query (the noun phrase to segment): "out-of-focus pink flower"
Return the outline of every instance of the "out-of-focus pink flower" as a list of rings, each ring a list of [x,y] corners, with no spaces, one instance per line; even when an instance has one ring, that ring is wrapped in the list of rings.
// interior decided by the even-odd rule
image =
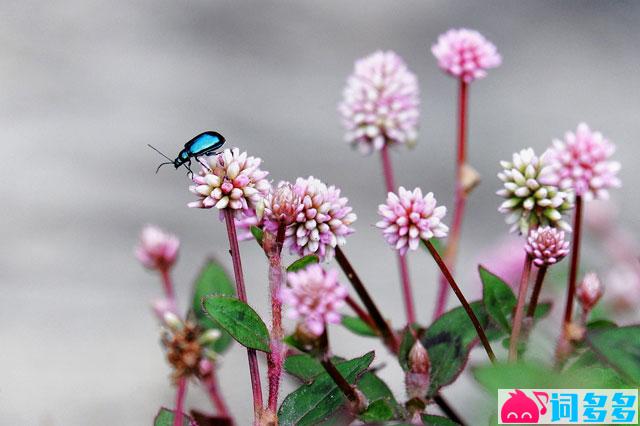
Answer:
[[[568,223],[561,216],[573,207],[569,193],[561,190],[553,184],[544,182],[552,171],[545,158],[536,156],[532,147],[513,154],[512,161],[500,161],[504,170],[498,174],[498,178],[503,182],[503,188],[497,191],[497,195],[507,199],[498,208],[499,212],[507,214],[506,222],[512,225],[511,231],[519,231],[522,235],[528,232],[529,227],[540,225],[549,225],[567,230],[571,229]]]
[[[304,207],[299,196],[294,190],[293,185],[284,181],[279,183],[277,188],[265,200],[265,204],[264,213],[267,221],[273,225],[274,231],[280,222],[289,225],[295,222],[297,215],[301,212]]]
[[[565,234],[563,231],[547,226],[530,230],[525,247],[526,252],[533,258],[533,263],[538,266],[549,265],[555,264],[564,258],[569,252],[569,242],[565,240]]]
[[[556,139],[545,155],[553,168],[553,173],[550,177],[549,182],[558,186],[563,189],[572,189],[576,195],[583,196],[588,200],[596,198],[601,199],[608,199],[608,189],[618,187],[622,184],[616,175],[620,168],[620,163],[613,161],[609,161],[610,156],[615,152],[615,146],[599,132],[591,131],[586,123],[580,123],[577,128],[576,133],[567,132],[563,141]]]
[[[509,234],[507,237],[503,238],[495,244],[481,250],[482,254],[478,259],[477,264],[483,265],[486,269],[499,277],[512,287],[516,288],[521,276],[526,253],[523,249],[523,243],[521,239]],[[474,277],[480,277],[474,269]],[[477,283],[481,284],[479,278]]]
[[[327,187],[324,183],[311,176],[306,179],[298,178],[293,187],[293,191],[300,201],[302,208],[296,208],[297,214],[294,222],[286,230],[285,244],[292,252],[301,256],[315,254],[325,261],[333,257],[335,247],[345,245],[345,237],[355,232],[350,226],[358,217],[352,212],[352,208],[347,205],[348,199],[340,196],[340,190],[334,186]]]
[[[497,52],[496,47],[477,31],[461,28],[463,29],[451,29],[439,36],[437,43],[432,46],[431,51],[438,61],[439,67],[450,75],[460,78],[466,83],[470,83],[474,80],[484,78],[487,74],[487,69],[498,67],[501,63],[501,57]]]
[[[154,270],[165,270],[171,267],[177,259],[180,242],[176,236],[166,233],[158,227],[151,225],[147,225],[142,230],[139,243],[135,250],[136,257],[146,268]]]
[[[617,219],[619,212],[618,206],[610,200],[595,200],[592,202],[588,203],[585,207],[584,221],[587,226],[598,234],[606,237],[606,234],[616,228],[615,220]]]
[[[338,108],[347,132],[345,136],[346,141],[358,147],[364,155],[376,150],[381,150],[385,144],[412,144],[416,141],[419,113],[419,91],[416,77],[397,54],[391,51],[378,51],[356,62],[354,72],[349,78],[343,93],[343,99]]]
[[[584,311],[589,312],[600,299],[603,293],[603,287],[596,273],[591,272],[586,274],[576,290],[576,296]]]
[[[191,178],[196,185],[189,186],[190,191],[200,198],[196,201],[189,203],[189,207],[203,208],[232,209],[236,218],[241,219],[242,212],[246,211],[251,208],[255,209],[260,201],[268,194],[271,186],[266,177],[268,173],[259,168],[262,160],[260,158],[248,156],[246,152],[242,152],[237,148],[227,150],[215,156],[210,156],[199,157],[200,161],[204,161],[207,167],[203,165],[201,171]]]
[[[632,264],[625,262],[621,262],[616,264],[607,271],[604,281],[606,285],[605,301],[615,309],[627,311],[632,310],[637,312],[637,308],[640,304],[640,266],[637,262]]]
[[[303,270],[287,273],[289,287],[281,288],[281,296],[283,300],[289,307],[288,316],[293,319],[298,319],[303,321],[306,329],[316,336],[321,335],[324,331],[326,323],[339,323],[342,317],[338,311],[343,305],[348,292],[338,281],[338,271],[334,269],[326,271],[318,264],[314,264]]]
[[[416,188],[412,191],[409,191],[400,186],[398,195],[389,191],[386,203],[379,205],[378,212],[382,219],[375,225],[382,230],[384,237],[388,243],[403,255],[410,249],[415,251],[418,247],[421,239],[428,240],[434,237],[439,238],[447,237],[448,227],[441,221],[446,213],[446,207],[437,205],[432,191],[424,197],[420,188]]]

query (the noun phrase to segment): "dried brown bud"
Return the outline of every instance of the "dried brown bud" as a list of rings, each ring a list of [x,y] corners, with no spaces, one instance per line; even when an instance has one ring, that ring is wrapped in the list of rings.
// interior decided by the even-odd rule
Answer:
[[[460,171],[460,180],[465,194],[468,195],[479,185],[480,181],[480,175],[473,167],[466,163],[462,167]]]
[[[169,332],[165,332],[162,337],[162,342],[166,349],[167,353],[167,359],[174,370],[172,377],[176,381],[181,378],[196,375],[199,371],[199,367],[202,356],[202,347],[199,342],[200,334],[197,324],[190,321],[185,321],[180,328],[174,328]]]

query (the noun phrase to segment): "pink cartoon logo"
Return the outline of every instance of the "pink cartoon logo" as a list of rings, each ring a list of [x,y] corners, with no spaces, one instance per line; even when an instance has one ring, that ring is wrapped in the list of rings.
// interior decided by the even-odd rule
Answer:
[[[510,397],[503,405],[501,409],[501,419],[502,423],[513,424],[527,424],[538,423],[540,415],[544,415],[547,411],[546,406],[550,396],[545,392],[532,392],[540,405],[540,411],[535,401],[527,396],[520,390],[516,388],[515,392],[509,392]],[[544,404],[541,399],[544,397]]]

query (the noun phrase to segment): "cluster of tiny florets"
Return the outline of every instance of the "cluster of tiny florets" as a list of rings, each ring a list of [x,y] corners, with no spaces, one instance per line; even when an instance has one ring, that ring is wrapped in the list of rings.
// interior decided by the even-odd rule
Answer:
[[[196,201],[189,203],[189,207],[206,208],[216,207],[221,210],[227,208],[233,210],[235,217],[240,219],[243,212],[255,208],[268,193],[272,184],[266,179],[268,172],[260,170],[261,159],[256,157],[248,156],[246,152],[242,152],[237,148],[232,149],[226,149],[223,153],[209,157],[205,156],[198,159],[204,163],[200,172],[191,178],[196,185],[190,186],[189,190],[200,198]]]
[[[287,273],[288,286],[281,289],[281,296],[284,302],[289,306],[288,315],[291,319],[301,320],[308,331],[317,336],[324,332],[326,323],[340,323],[341,316],[338,311],[344,304],[345,299],[348,293],[345,287],[338,282],[338,271],[334,269],[326,271],[319,265],[315,264],[310,266],[303,270]]]
[[[498,67],[501,63],[501,57],[497,52],[496,47],[477,31],[466,29],[451,29],[445,33],[440,35],[436,44],[433,45],[431,51],[438,61],[439,67],[449,74],[455,77],[461,78],[464,82],[469,83],[477,79],[481,79],[487,75],[487,69]]]
[[[620,163],[608,160],[615,150],[615,146],[599,132],[592,131],[586,123],[580,123],[577,128],[576,132],[567,132],[563,141],[557,139],[553,141],[553,146],[545,153],[553,172],[548,180],[563,189],[573,190],[576,195],[583,196],[588,200],[593,199],[608,199],[608,189],[618,187],[622,184],[616,175],[620,168]]]
[[[147,225],[142,230],[139,243],[135,250],[136,257],[146,268],[154,270],[166,270],[174,264],[177,258],[180,242],[176,236],[167,233],[155,226]]]
[[[428,240],[433,237],[440,238],[446,237],[449,228],[441,221],[446,213],[446,207],[438,205],[431,191],[424,197],[420,188],[416,188],[411,192],[400,186],[398,194],[389,191],[386,203],[379,205],[378,212],[382,219],[375,225],[383,230],[384,239],[404,256],[409,249],[416,250],[421,239]]]
[[[565,240],[565,232],[561,230],[547,226],[534,229],[530,229],[525,249],[529,255],[533,259],[533,263],[538,266],[549,265],[555,264],[564,258],[569,252],[569,242]]]
[[[412,144],[416,141],[419,113],[419,91],[416,77],[397,54],[391,51],[377,51],[371,55],[357,61],[353,73],[349,78],[343,93],[343,100],[338,108],[347,132],[345,136],[346,141],[357,147],[362,153],[367,154],[375,150],[380,150],[387,144]]]
[[[321,259],[329,259],[333,257],[335,247],[344,245],[346,237],[355,231],[350,227],[357,218],[351,207],[347,205],[348,199],[340,196],[340,190],[334,186],[328,186],[312,176],[306,179],[298,178],[293,186],[293,192],[301,204],[295,209],[296,213],[295,220],[287,227],[286,232],[285,244],[291,252],[302,256],[316,253]]]
[[[547,182],[551,167],[545,162],[545,158],[536,156],[532,148],[528,148],[514,154],[511,162],[502,160],[501,165],[504,169],[498,176],[505,186],[496,193],[506,199],[499,207],[499,212],[507,214],[507,223],[512,224],[512,231],[518,230],[522,233],[527,233],[530,226],[547,225],[570,230],[570,226],[563,219],[563,214],[572,208],[570,194]]]
[[[264,215],[269,224],[273,225],[274,231],[277,227],[277,224],[291,225],[295,221],[297,216],[302,210],[304,206],[301,202],[300,196],[295,192],[292,184],[288,182],[280,182],[275,190],[269,194],[265,200],[264,209]]]

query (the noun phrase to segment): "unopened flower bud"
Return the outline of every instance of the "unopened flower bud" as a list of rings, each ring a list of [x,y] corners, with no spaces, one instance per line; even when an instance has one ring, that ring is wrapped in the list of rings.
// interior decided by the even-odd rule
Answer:
[[[209,329],[202,333],[198,339],[198,342],[202,345],[207,345],[214,342],[220,338],[221,334],[220,330],[216,329]]]
[[[135,250],[136,258],[147,268],[153,270],[167,270],[174,264],[177,258],[180,244],[179,239],[152,225],[148,225],[143,228],[140,238],[139,244]]]
[[[162,299],[158,299],[154,300],[151,304],[152,309],[155,315],[159,321],[164,322],[164,318],[166,313],[176,313],[175,304],[171,300],[164,298]]]
[[[183,328],[183,324],[179,317],[175,314],[169,311],[164,313],[163,320],[166,325],[172,330],[180,330]]]
[[[406,374],[405,379],[405,383],[407,394],[410,399],[424,399],[428,391],[430,384],[429,369],[430,371],[430,362],[428,354],[426,350],[418,339],[408,354],[408,360],[409,370]]]
[[[598,276],[593,272],[586,274],[576,291],[576,296],[584,311],[589,312],[599,300],[603,293],[603,288]]]
[[[430,360],[427,351],[418,339],[414,344],[408,355],[408,361],[409,367],[412,372],[419,373],[424,373],[428,374],[430,367]]]
[[[198,368],[200,376],[205,377],[210,375],[213,371],[213,366],[212,362],[208,359],[204,358],[202,358],[199,363]]]
[[[470,164],[464,163],[461,169],[461,174],[460,178],[463,190],[466,195],[470,194],[478,185],[480,182],[480,175]]]

